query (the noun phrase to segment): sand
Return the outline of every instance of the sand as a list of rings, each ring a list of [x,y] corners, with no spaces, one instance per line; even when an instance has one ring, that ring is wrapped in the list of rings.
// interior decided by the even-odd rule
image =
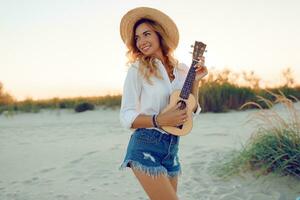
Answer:
[[[117,170],[123,159],[131,132],[121,127],[118,118],[119,110],[97,108],[96,110],[82,113],[75,113],[71,110],[58,110],[54,111],[44,110],[39,113],[25,113],[7,117],[0,115],[0,200],[7,200],[97,200],[112,200],[116,199],[133,200],[141,200],[148,199],[145,193],[129,169],[122,171]],[[256,125],[247,122],[250,113],[256,112],[256,110],[216,114],[212,113],[202,113],[195,119],[193,131],[188,135],[181,138],[179,155],[183,173],[179,180],[178,195],[182,200],[293,200],[300,195],[300,181],[290,177],[281,177],[274,175],[270,175],[257,178],[251,173],[237,175],[225,180],[213,174],[211,169],[231,151],[240,149],[250,136]],[[282,107],[276,108],[282,113]],[[300,108],[300,104],[296,105]]]

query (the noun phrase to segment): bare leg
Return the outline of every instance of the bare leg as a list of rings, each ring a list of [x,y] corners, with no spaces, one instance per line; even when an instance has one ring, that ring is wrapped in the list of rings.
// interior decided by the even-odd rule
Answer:
[[[135,175],[146,192],[150,198],[152,200],[166,200],[164,199],[171,200],[179,200],[173,187],[169,180],[166,176],[162,175],[155,178],[151,177],[147,175],[141,171],[134,169],[132,169]]]
[[[177,190],[178,176],[170,178],[169,179],[169,180],[176,194]]]

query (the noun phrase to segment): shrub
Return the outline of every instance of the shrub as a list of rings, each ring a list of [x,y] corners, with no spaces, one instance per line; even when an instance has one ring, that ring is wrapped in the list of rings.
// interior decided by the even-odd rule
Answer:
[[[240,152],[235,153],[229,162],[228,162],[220,169],[228,175],[240,172],[246,170],[257,170],[263,174],[266,174],[271,172],[278,173],[282,175],[291,175],[300,178],[300,120],[298,111],[294,106],[293,101],[288,98],[282,93],[280,95],[270,92],[269,93],[275,98],[274,102],[260,97],[260,99],[265,101],[269,108],[275,103],[281,103],[284,107],[288,115],[285,118],[273,109],[263,110],[257,103],[251,102],[246,103],[244,106],[251,105],[249,104],[255,105],[261,108],[258,112],[254,114],[250,120],[257,122],[257,128],[255,132],[248,142]],[[294,101],[299,101],[294,97],[289,97],[294,99]]]
[[[75,107],[75,111],[78,112],[83,112],[87,110],[94,110],[95,106],[93,104],[85,102],[81,103],[80,103]]]

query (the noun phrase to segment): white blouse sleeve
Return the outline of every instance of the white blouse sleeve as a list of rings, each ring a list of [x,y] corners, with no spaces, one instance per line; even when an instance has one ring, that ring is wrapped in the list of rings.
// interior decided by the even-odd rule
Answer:
[[[139,100],[141,92],[142,85],[141,78],[138,74],[138,70],[136,66],[132,65],[128,70],[126,78],[124,83],[123,90],[120,113],[120,121],[123,127],[130,129],[132,129],[131,127],[133,122],[139,114],[138,109],[139,104]]]

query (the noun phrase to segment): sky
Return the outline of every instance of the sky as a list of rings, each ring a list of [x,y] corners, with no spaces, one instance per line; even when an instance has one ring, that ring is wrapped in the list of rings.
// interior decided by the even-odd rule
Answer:
[[[300,1],[296,0],[166,0],[109,0],[105,1],[97,0],[0,0],[0,82],[4,84],[4,89],[19,100],[27,98],[40,99],[59,97],[97,96],[109,94],[121,94],[127,69],[125,64],[127,60],[125,54],[126,48],[121,39],[119,31],[119,24],[122,17],[127,11],[135,7],[144,6],[156,8],[166,13],[176,22],[180,33],[179,45],[175,53],[179,61],[191,65],[191,45],[196,40],[201,41],[207,44],[206,65],[209,71],[227,68],[235,72],[254,71],[266,84],[278,84],[282,79],[281,72],[289,66],[296,80],[300,75]]]

